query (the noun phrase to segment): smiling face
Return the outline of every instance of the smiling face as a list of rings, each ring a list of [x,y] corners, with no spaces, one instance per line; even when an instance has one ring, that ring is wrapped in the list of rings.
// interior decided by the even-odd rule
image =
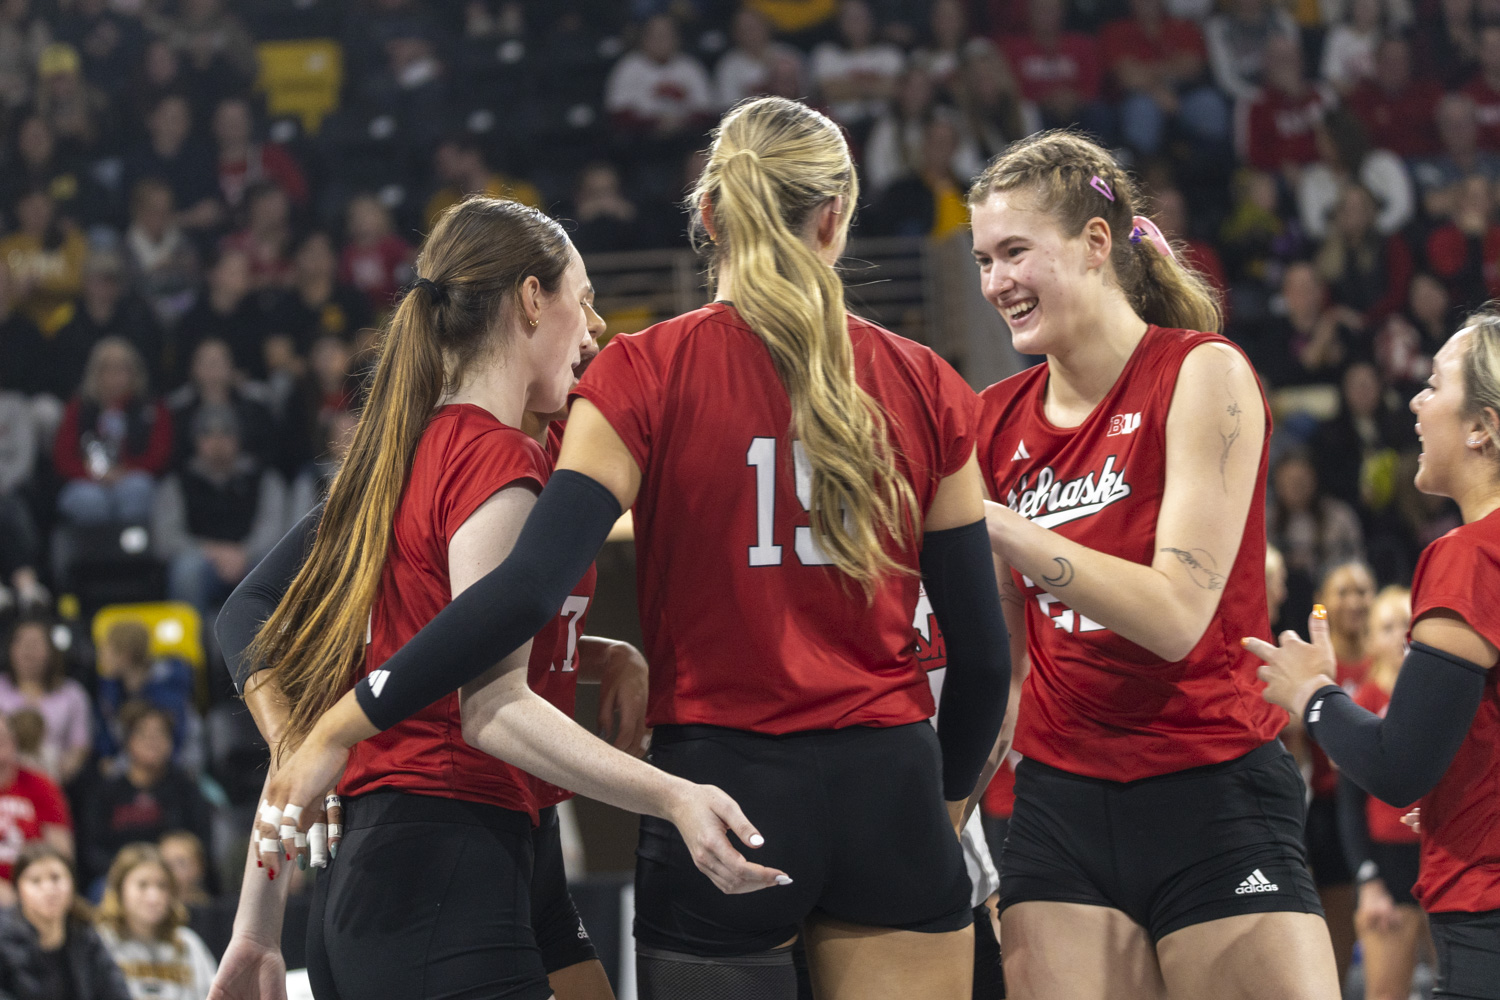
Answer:
[[[1434,357],[1433,373],[1426,386],[1411,400],[1410,407],[1417,418],[1416,428],[1422,448],[1414,484],[1424,493],[1453,497],[1463,464],[1473,449],[1467,443],[1481,433],[1481,424],[1468,410],[1462,370],[1463,359],[1472,335],[1466,327],[1449,339]]]
[[[974,207],[972,214],[973,253],[980,270],[982,292],[1009,326],[1014,348],[1021,353],[1059,355],[1068,351],[1079,283],[1099,267],[1091,264],[1090,244],[1083,236],[1066,238],[1050,215],[1030,207],[1033,200],[1026,191],[1014,190],[994,193]]]

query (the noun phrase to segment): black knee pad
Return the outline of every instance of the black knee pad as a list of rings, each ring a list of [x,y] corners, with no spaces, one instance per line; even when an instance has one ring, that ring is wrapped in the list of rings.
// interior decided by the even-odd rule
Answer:
[[[637,984],[640,1000],[698,1000],[703,997],[718,1000],[797,1000],[797,979],[790,946],[742,956],[720,957],[703,957],[638,945],[636,959]]]

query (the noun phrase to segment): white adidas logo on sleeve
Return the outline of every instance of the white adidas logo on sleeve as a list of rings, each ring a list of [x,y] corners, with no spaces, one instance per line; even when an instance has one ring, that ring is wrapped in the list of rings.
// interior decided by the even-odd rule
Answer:
[[[1279,885],[1269,881],[1260,870],[1256,868],[1251,875],[1241,882],[1235,890],[1235,894],[1246,894],[1272,892],[1279,891]]]

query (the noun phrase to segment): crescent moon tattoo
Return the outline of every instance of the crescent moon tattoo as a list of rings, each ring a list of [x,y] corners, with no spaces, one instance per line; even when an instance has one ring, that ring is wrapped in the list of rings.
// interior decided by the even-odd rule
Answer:
[[[1057,564],[1058,570],[1055,576],[1042,575],[1042,581],[1052,587],[1060,588],[1066,586],[1073,580],[1075,573],[1073,566],[1068,559],[1061,557],[1054,557],[1053,561]]]

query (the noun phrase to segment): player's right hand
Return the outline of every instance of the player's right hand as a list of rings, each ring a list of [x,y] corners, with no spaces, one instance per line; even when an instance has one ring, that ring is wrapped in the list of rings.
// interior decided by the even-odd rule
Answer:
[[[725,894],[742,894],[774,886],[791,884],[793,879],[784,872],[747,861],[726,836],[731,831],[745,844],[753,848],[761,846],[765,841],[731,797],[715,786],[683,782],[684,787],[666,816],[679,830],[697,867]]]
[[[286,1000],[286,964],[278,948],[271,948],[247,938],[236,935],[232,939],[221,960],[208,995],[208,1000]]]

